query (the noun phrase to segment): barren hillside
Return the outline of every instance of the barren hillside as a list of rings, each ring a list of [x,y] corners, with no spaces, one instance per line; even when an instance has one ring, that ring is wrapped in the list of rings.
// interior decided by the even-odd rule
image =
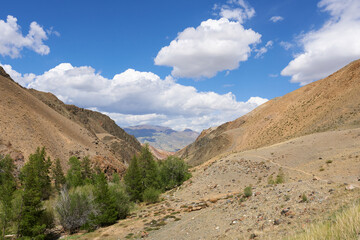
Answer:
[[[124,172],[126,164],[130,159],[134,153],[140,149],[140,144],[133,137],[128,135],[109,118],[102,114],[78,108],[74,106],[69,106],[64,104],[51,94],[38,92],[34,90],[28,90],[20,86],[12,80],[9,77],[1,67],[0,70],[0,139],[2,154],[10,152],[17,152],[22,154],[26,160],[28,155],[35,151],[37,147],[45,146],[48,154],[52,159],[56,158],[60,158],[66,170],[66,162],[70,156],[75,155],[80,157],[89,155],[96,164],[108,171],[113,171]]]
[[[335,73],[323,79],[307,85],[288,94],[282,97],[273,99],[245,115],[231,122],[226,123],[214,129],[210,129],[203,131],[196,141],[180,151],[178,155],[184,158],[192,165],[198,165],[222,153],[236,151],[242,151],[267,146],[287,140],[296,137],[318,132],[323,132],[331,130],[360,127],[360,60],[356,60]]]
[[[348,130],[334,131],[311,134],[266,147],[237,153],[231,153],[217,157],[192,169],[193,177],[178,188],[163,194],[164,200],[156,204],[148,205],[140,205],[130,217],[106,228],[101,228],[92,233],[85,234],[78,239],[151,239],[155,240],[162,239],[182,240],[197,239],[245,239],[284,239],[309,228],[311,224],[329,218],[334,212],[355,201],[360,197],[359,180],[360,174],[360,128]],[[272,175],[275,180],[280,172],[284,172],[283,183],[277,184],[270,184],[269,179]],[[252,196],[244,199],[243,193],[246,186],[252,186]]]

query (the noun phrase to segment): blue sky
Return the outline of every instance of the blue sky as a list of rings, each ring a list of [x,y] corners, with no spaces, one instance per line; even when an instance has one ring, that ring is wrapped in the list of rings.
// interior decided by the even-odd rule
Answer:
[[[200,130],[232,120],[248,112],[268,99],[283,95],[311,82],[324,77],[360,57],[360,4],[358,0],[273,0],[183,1],[137,1],[21,1],[3,1],[0,13],[0,62],[15,80],[24,86],[52,92],[65,102],[107,113],[122,127],[139,124],[152,124],[163,125],[179,129],[189,128]]]

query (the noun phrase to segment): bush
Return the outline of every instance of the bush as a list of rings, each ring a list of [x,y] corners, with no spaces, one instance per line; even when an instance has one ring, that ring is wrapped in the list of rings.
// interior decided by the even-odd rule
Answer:
[[[65,229],[70,231],[70,233],[74,233],[78,229],[89,222],[91,216],[97,215],[98,211],[94,203],[94,199],[92,187],[88,186],[83,187],[79,187],[69,192],[67,189],[62,190],[58,199],[55,209],[59,216],[60,223]]]
[[[151,187],[149,188],[148,188],[144,191],[143,196],[143,200],[148,203],[155,203],[159,201],[159,197],[161,193],[161,191]]]
[[[244,196],[248,198],[248,197],[252,196],[252,188],[249,186],[245,188],[244,191]]]
[[[119,184],[111,184],[109,187],[110,194],[115,200],[116,208],[118,213],[118,217],[119,219],[123,219],[127,217],[130,211],[132,205],[130,201],[130,198],[125,191],[124,187]]]
[[[181,159],[173,156],[169,156],[164,162],[162,162],[160,169],[160,173],[163,187],[166,190],[170,189],[182,184],[185,181],[191,177],[191,174],[189,173],[187,164]]]

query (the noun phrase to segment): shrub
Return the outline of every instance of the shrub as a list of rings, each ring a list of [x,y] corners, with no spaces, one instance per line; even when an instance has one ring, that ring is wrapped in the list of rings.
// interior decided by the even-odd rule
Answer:
[[[270,175],[268,178],[268,184],[272,185],[276,183],[275,182],[273,178],[273,175]]]
[[[301,202],[308,202],[308,199],[305,193],[304,192],[301,196]]]
[[[191,174],[189,173],[187,164],[181,159],[173,156],[170,156],[161,164],[160,171],[161,178],[163,187],[167,190],[179,185],[180,185],[185,181],[191,177]]]
[[[244,196],[248,198],[248,197],[252,196],[252,188],[249,186],[245,188],[244,191]]]
[[[276,177],[275,184],[280,184],[285,182],[285,174],[284,174],[282,169],[280,168],[277,176]]]
[[[65,229],[70,231],[70,233],[73,233],[82,226],[89,222],[91,216],[97,216],[98,210],[94,203],[93,189],[89,185],[84,187],[79,187],[69,192],[67,189],[62,190],[58,199],[55,209],[59,216],[60,223]]]
[[[159,198],[161,191],[151,187],[149,188],[148,188],[144,191],[143,196],[143,200],[148,203],[155,203],[159,201]]]

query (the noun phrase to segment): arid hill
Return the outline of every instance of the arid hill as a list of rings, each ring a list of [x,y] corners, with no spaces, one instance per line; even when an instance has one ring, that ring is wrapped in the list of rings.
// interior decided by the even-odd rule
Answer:
[[[178,152],[178,155],[186,159],[190,165],[198,165],[222,153],[247,150],[267,146],[293,138],[319,132],[360,127],[360,59],[351,63],[335,73],[321,80],[314,82],[296,90],[282,97],[273,99],[262,105],[251,112],[231,122],[226,123],[216,128],[203,131],[195,142]]]
[[[29,90],[22,87],[13,81],[0,66],[0,154],[15,153],[23,155],[25,159],[38,147],[45,146],[48,154],[52,159],[60,158],[66,170],[66,163],[69,157],[75,155],[80,157],[89,155],[95,164],[108,171],[112,171],[123,172],[132,156],[140,150],[141,145],[134,137],[127,134],[108,117],[100,113],[88,110],[82,109],[72,105],[66,105],[50,93],[45,93],[34,90]]]

